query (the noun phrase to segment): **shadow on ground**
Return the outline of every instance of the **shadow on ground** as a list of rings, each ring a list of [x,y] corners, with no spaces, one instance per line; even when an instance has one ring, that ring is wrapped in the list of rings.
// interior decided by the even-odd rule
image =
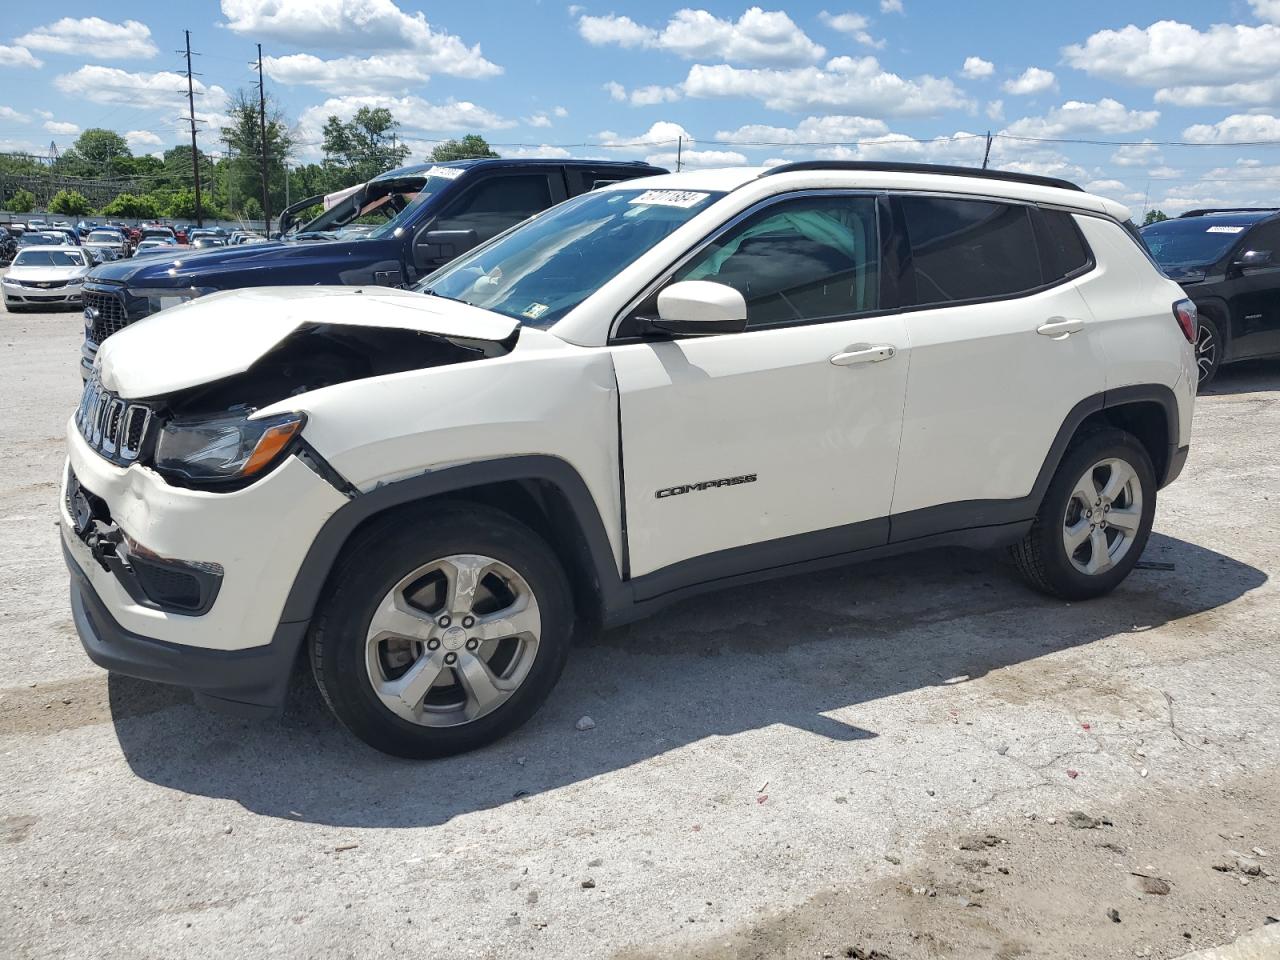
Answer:
[[[186,692],[111,675],[108,695],[119,741],[132,770],[145,780],[189,793],[231,799],[263,815],[345,826],[398,827],[429,825],[613,771],[702,739],[784,724],[859,751],[864,741],[887,731],[859,730],[824,713],[994,670],[1141,628],[1209,612],[1266,583],[1265,573],[1225,556],[1157,533],[1151,540],[1143,560],[1175,564],[1172,571],[1139,569],[1109,598],[1069,606],[1028,591],[991,555],[949,549],[733,590],[689,601],[631,628],[612,631],[576,649],[548,704],[521,731],[486,749],[446,760],[416,763],[384,757],[355,740],[329,716],[310,683],[297,682],[283,721],[247,723],[198,710]],[[596,729],[580,734],[573,723],[585,714],[598,721]],[[173,707],[157,710],[157,697],[168,697]]]
[[[1271,392],[1280,389],[1280,357],[1243,361],[1221,367],[1211,384],[1201,391],[1205,396]]]

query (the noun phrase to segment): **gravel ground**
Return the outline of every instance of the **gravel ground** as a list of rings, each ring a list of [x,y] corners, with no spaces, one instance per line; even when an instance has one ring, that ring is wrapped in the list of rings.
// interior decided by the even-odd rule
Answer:
[[[1086,604],[1053,603],[1021,587],[997,557],[951,550],[737,590],[686,603],[578,649],[551,702],[521,733],[491,748],[445,762],[410,764],[372,753],[336,727],[303,683],[281,721],[248,724],[199,711],[184,692],[106,675],[85,658],[73,633],[54,522],[64,423],[78,396],[78,314],[0,315],[0,419],[6,455],[0,467],[0,857],[0,955],[6,958],[347,957],[765,957],[1172,957],[1230,941],[1280,913],[1280,767],[1280,603],[1274,575],[1280,568],[1280,361],[1230,368],[1199,405],[1189,468],[1162,497],[1146,559],[1174,564],[1174,570],[1138,570],[1113,597]]]

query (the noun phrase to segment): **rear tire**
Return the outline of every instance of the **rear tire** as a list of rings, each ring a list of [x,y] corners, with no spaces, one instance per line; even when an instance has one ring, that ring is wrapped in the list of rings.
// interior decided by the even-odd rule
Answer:
[[[1198,373],[1198,388],[1202,389],[1210,384],[1216,376],[1221,364],[1224,346],[1220,327],[1217,321],[1208,315],[1202,314],[1199,319],[1199,327],[1194,350]]]
[[[1111,428],[1085,434],[1073,443],[1056,471],[1028,534],[1009,550],[1020,575],[1037,590],[1065,600],[1084,600],[1108,594],[1125,579],[1142,554],[1150,534],[1156,503],[1156,479],[1149,455],[1135,436]]]
[[[503,737],[527,721],[548,696],[564,668],[573,631],[574,613],[569,583],[555,554],[535,533],[503,512],[478,505],[445,502],[412,514],[398,512],[377,521],[357,535],[330,577],[333,590],[311,629],[310,658],[317,685],[333,713],[354,735],[384,753],[414,759],[440,757],[471,750]]]

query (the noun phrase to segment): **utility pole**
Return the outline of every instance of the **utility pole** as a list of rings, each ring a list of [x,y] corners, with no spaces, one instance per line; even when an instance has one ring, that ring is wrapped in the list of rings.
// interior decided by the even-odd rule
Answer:
[[[677,150],[677,172],[681,172],[682,156],[682,142],[683,138],[682,135],[678,135]]]
[[[265,91],[262,66],[262,48],[260,42],[257,46],[258,55],[257,66],[259,78],[260,116],[261,167],[262,189],[262,200],[265,222],[263,234],[270,238],[271,215],[269,193],[268,158],[267,138],[265,112]]]
[[[203,226],[202,215],[201,190],[196,120],[194,116],[194,96],[190,38],[190,30],[184,30],[186,40],[185,51],[187,71],[189,111],[188,118],[190,129],[195,200],[195,216],[197,226]]]
[[[982,166],[983,171],[987,169],[993,140],[991,132],[988,130],[986,138],[986,146]]]

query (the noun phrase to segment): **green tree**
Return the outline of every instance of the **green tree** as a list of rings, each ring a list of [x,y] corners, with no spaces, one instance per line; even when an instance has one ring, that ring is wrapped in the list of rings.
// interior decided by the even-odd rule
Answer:
[[[86,197],[78,191],[64,189],[55,194],[49,203],[49,212],[76,216],[89,213],[92,209],[92,205]]]
[[[56,171],[69,176],[90,177],[118,176],[126,172],[126,166],[132,158],[132,153],[124,137],[113,131],[103,128],[91,128],[82,132],[73,145],[61,155],[55,166]]]
[[[32,211],[36,205],[36,198],[34,194],[25,189],[19,189],[13,194],[5,205],[10,211],[18,213],[26,213]]]
[[[108,217],[114,217],[144,219],[154,219],[161,215],[160,205],[153,196],[147,195],[140,196],[128,193],[121,193],[102,208],[101,215]]]
[[[337,116],[331,115],[324,126],[325,167],[330,171],[332,189],[338,189],[367,181],[380,174],[403,164],[410,152],[409,147],[397,142],[396,132],[400,125],[389,109],[381,107],[374,108],[365,106],[359,109],[351,120],[344,123]]]
[[[475,158],[496,158],[500,155],[494,151],[483,137],[477,134],[467,134],[459,140],[452,139],[439,144],[432,150],[429,159],[435,162],[445,162],[455,160]]]
[[[1169,219],[1167,215],[1162,211],[1158,209],[1151,209],[1147,213],[1144,220],[1144,226],[1150,224],[1164,221]]]
[[[254,198],[261,217],[261,164],[264,153],[267,159],[270,206],[276,213],[285,206],[285,164],[292,150],[293,140],[281,109],[268,97],[265,145],[262,139],[257,96],[242,90],[237,92],[227,112],[232,122],[220,131],[232,155],[226,163],[222,188],[232,200],[227,205],[246,211],[248,198]]]

